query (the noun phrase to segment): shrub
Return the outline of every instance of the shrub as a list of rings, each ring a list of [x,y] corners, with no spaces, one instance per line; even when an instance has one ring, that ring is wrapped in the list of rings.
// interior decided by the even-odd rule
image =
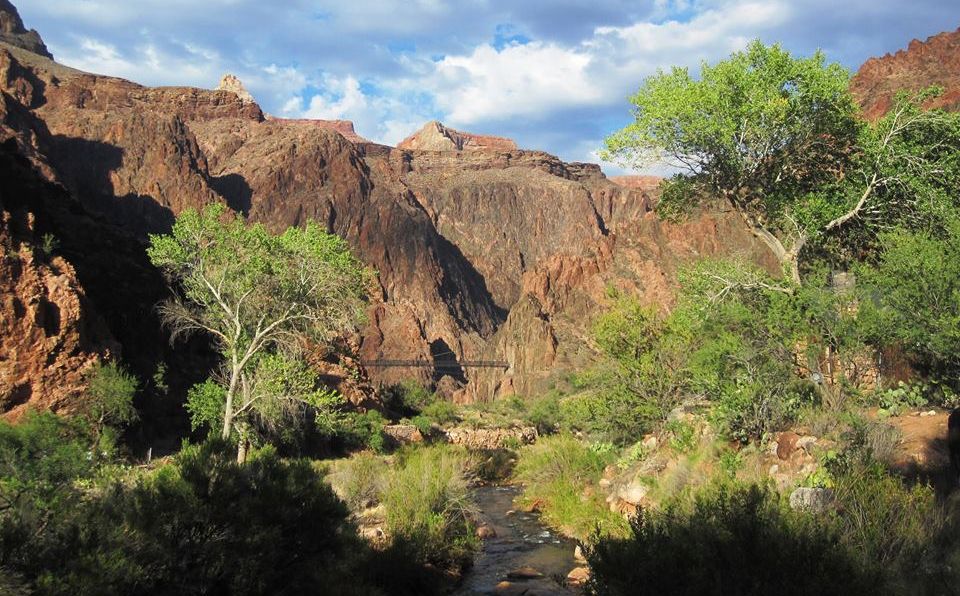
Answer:
[[[457,420],[457,410],[455,405],[442,399],[438,399],[427,405],[422,411],[422,414],[441,425],[447,424]]]
[[[854,555],[837,542],[837,535],[829,524],[820,523],[810,516],[792,511],[775,492],[767,488],[729,484],[715,484],[697,494],[694,499],[679,499],[656,511],[643,510],[631,523],[632,535],[625,539],[605,538],[587,553],[593,573],[590,586],[595,594],[616,596],[643,593],[662,595],[734,594],[739,595],[792,594],[868,594],[878,586],[874,570],[861,567]]]
[[[611,292],[613,307],[598,318],[593,325],[593,337],[604,358],[600,364],[575,380],[583,393],[563,401],[560,407],[561,417],[568,429],[583,431],[622,445],[629,444],[653,429],[665,419],[668,412],[679,402],[686,385],[686,376],[681,364],[685,357],[686,334],[683,328],[685,322],[678,318],[665,319],[652,309],[642,306],[636,299]]]
[[[0,420],[0,559],[0,569],[31,581],[59,564],[65,549],[60,529],[68,522],[82,502],[82,485],[90,482],[96,473],[95,461],[89,450],[89,437],[83,425],[48,412],[38,413],[29,410],[17,426]]]
[[[475,512],[467,477],[471,466],[465,452],[444,446],[434,446],[403,452],[398,455],[397,467],[391,474],[384,490],[382,500],[387,512],[387,524],[393,543],[408,550],[418,563],[431,565],[441,568],[461,568],[469,562],[478,545],[471,520]]]
[[[271,448],[257,453],[245,464],[237,464],[232,446],[220,441],[184,449],[172,463],[133,479],[111,481],[103,486],[88,485],[81,500],[52,520],[46,531],[53,537],[42,552],[31,551],[26,563],[15,568],[41,594],[246,594],[315,592],[322,589],[327,593],[367,593],[363,579],[346,579],[354,573],[363,549],[347,519],[347,510],[306,461],[282,461]]]
[[[379,503],[386,485],[389,468],[383,458],[372,453],[366,452],[361,452],[349,458],[336,462],[327,478],[336,493],[347,505],[353,511],[359,511],[373,504]]]
[[[545,435],[557,432],[561,424],[560,401],[560,394],[556,392],[551,392],[546,395],[532,401],[528,407],[527,419],[537,430],[540,435]]]
[[[602,454],[567,434],[560,434],[543,438],[535,444],[523,447],[519,452],[514,478],[523,484],[525,502],[538,505],[547,523],[573,536],[585,538],[598,529],[605,533],[621,532],[626,528],[622,518],[610,512],[602,497],[592,490],[592,486],[599,478],[605,466],[613,460],[615,454],[612,450]]]
[[[840,513],[839,517],[841,536],[845,543],[862,553],[865,560],[878,562],[886,569],[898,567],[896,573],[916,573],[938,531],[944,524],[944,515],[936,500],[936,495],[930,487],[918,484],[911,487],[905,486],[902,480],[889,474],[879,465],[864,466],[856,464],[834,471],[834,491]]]
[[[350,447],[368,448],[378,453],[383,451],[385,446],[385,439],[383,429],[387,422],[381,413],[375,410],[369,410],[362,413],[351,413],[345,416],[343,426],[339,431],[341,436]]]
[[[88,384],[85,395],[83,416],[89,427],[97,446],[96,455],[108,455],[113,451],[118,430],[136,421],[139,416],[132,402],[138,387],[137,379],[125,371],[117,363],[112,362],[104,364],[97,363],[87,375]]]

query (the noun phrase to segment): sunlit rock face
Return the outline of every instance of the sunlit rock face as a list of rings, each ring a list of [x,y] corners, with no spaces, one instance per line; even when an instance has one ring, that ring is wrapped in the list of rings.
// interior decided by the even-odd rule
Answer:
[[[913,40],[906,49],[869,60],[861,67],[852,80],[851,89],[861,104],[866,118],[874,120],[880,117],[890,109],[897,93],[905,89],[917,91],[933,85],[943,86],[944,93],[926,104],[928,108],[941,107],[953,110],[960,108],[960,28],[956,31],[941,33],[931,37],[925,41]]]

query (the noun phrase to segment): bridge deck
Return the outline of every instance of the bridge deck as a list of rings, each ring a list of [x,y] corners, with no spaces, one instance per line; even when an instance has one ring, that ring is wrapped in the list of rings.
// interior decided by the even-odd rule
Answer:
[[[486,360],[470,361],[438,360],[434,361],[428,360],[373,360],[369,361],[361,361],[362,365],[370,368],[389,367],[414,367],[444,369],[473,368],[509,368],[509,363],[504,361]]]

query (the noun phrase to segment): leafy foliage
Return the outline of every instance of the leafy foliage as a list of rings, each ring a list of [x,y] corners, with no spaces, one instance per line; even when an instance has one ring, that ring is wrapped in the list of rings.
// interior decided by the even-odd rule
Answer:
[[[133,404],[133,399],[138,387],[138,382],[133,376],[126,372],[115,362],[105,364],[99,363],[87,374],[88,382],[84,402],[84,416],[97,445],[97,454],[110,452],[116,440],[116,431],[138,420],[138,414]]]
[[[681,399],[686,382],[683,365],[686,336],[680,320],[675,318],[664,320],[655,310],[641,306],[635,299],[615,295],[613,307],[598,318],[593,329],[594,338],[605,358],[602,364],[577,378],[579,385],[584,389],[582,393],[560,402],[561,416],[572,429],[586,431],[624,445],[654,428]]]
[[[312,223],[302,229],[292,228],[279,235],[270,234],[261,224],[248,224],[240,218],[227,215],[223,206],[212,205],[199,212],[188,210],[179,215],[171,235],[151,236],[150,258],[179,289],[178,297],[162,306],[162,314],[176,336],[197,331],[207,333],[219,343],[225,365],[222,416],[216,417],[212,410],[218,395],[207,385],[192,393],[201,402],[190,408],[195,423],[208,425],[215,419],[222,423],[221,436],[225,439],[237,436],[245,440],[251,428],[268,425],[302,411],[302,406],[313,407],[322,426],[329,423],[333,396],[312,386],[303,364],[295,361],[305,341],[326,342],[354,326],[361,318],[368,273],[352,256],[343,240],[328,234]]]
[[[607,504],[597,493],[585,497],[584,489],[598,480],[605,466],[612,462],[614,454],[612,448],[605,454],[599,452],[568,434],[563,433],[542,438],[537,443],[520,448],[514,478],[524,486],[524,500],[528,503],[537,503],[542,512],[545,520],[553,526],[562,529],[568,534],[584,539],[599,528],[605,533],[621,533],[625,527],[623,518],[609,511]]]
[[[941,234],[924,231],[911,232],[904,230],[894,231],[881,237],[883,249],[876,264],[859,268],[865,295],[862,318],[869,331],[872,340],[879,345],[898,344],[920,364],[940,379],[955,380],[960,372],[960,220],[952,217]]]

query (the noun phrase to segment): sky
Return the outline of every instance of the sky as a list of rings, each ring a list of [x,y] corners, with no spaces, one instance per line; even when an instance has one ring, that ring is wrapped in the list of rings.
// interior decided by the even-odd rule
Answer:
[[[596,154],[607,135],[630,123],[628,98],[656,69],[718,61],[757,38],[767,43],[780,42],[790,51],[806,56],[818,49],[853,72],[868,58],[903,49],[912,40],[960,27],[960,0],[401,0],[14,0],[28,28],[38,29],[57,61],[87,71],[121,77],[149,85],[186,85],[213,89],[225,72],[238,76],[266,112],[281,117],[353,120],[360,136],[392,146],[432,119],[464,131],[510,137],[523,148],[545,150],[568,161],[600,162]],[[602,164],[610,175],[624,172],[614,164]]]

